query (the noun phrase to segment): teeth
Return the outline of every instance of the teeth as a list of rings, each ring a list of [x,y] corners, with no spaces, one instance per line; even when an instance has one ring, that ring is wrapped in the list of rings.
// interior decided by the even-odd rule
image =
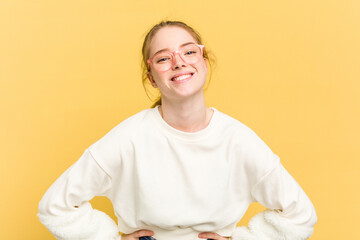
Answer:
[[[177,81],[185,79],[191,76],[191,74],[185,74],[187,75],[182,75],[173,79],[173,81]]]

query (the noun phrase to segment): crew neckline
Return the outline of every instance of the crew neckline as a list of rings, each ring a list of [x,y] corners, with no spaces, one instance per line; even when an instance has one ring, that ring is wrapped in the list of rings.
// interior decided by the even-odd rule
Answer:
[[[159,105],[151,109],[156,121],[157,122],[159,127],[165,132],[183,140],[188,141],[197,141],[209,136],[213,131],[216,121],[218,114],[216,109],[212,107],[209,108],[213,110],[213,112],[209,124],[204,128],[198,131],[194,132],[187,132],[179,130],[173,127],[166,122],[162,117],[159,111]]]

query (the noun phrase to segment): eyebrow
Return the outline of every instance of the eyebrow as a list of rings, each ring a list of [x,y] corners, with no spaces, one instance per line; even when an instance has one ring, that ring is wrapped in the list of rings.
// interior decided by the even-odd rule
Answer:
[[[160,52],[169,51],[171,50],[169,48],[165,48],[163,49],[162,49],[158,51],[151,56],[153,56],[158,53]],[[191,44],[196,44],[193,42],[187,42],[180,45],[180,47],[181,47]]]

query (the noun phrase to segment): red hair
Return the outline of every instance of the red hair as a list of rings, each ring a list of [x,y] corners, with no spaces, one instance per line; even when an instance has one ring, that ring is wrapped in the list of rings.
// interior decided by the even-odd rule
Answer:
[[[203,43],[200,34],[191,27],[184,23],[180,21],[161,21],[161,22],[152,27],[145,37],[142,48],[142,82],[145,90],[148,95],[148,93],[146,85],[147,82],[148,84],[148,78],[147,74],[150,70],[147,61],[149,58],[150,45],[151,41],[157,32],[161,29],[165,27],[179,27],[184,29],[196,40],[197,44],[203,45]],[[210,68],[214,64],[214,60],[211,58],[209,58],[209,55],[205,47],[203,53],[205,60],[206,58]],[[153,107],[158,106],[156,105],[161,105],[161,94],[156,100],[152,106]]]

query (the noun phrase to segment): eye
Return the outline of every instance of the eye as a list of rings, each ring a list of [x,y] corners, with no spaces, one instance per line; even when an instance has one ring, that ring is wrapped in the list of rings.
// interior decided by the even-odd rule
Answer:
[[[196,54],[196,51],[194,50],[188,50],[185,54],[185,55],[189,55]]]
[[[171,59],[168,57],[163,57],[158,59],[157,58],[156,63],[162,63],[167,61]]]

